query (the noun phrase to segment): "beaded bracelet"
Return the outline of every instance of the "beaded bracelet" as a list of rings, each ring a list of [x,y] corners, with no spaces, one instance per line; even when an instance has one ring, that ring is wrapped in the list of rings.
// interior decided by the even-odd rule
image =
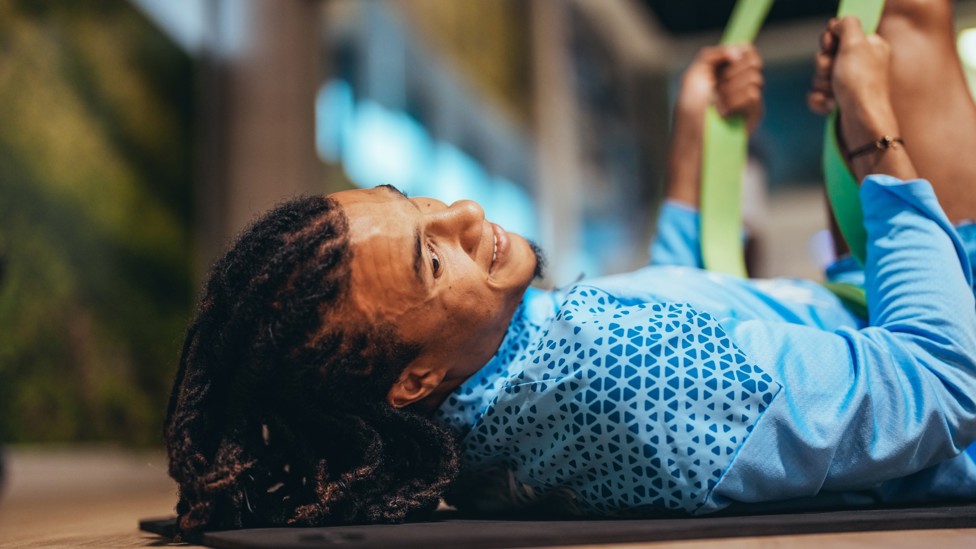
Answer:
[[[886,151],[889,149],[897,149],[899,145],[904,147],[904,140],[900,137],[893,137],[885,135],[873,142],[853,150],[847,153],[847,158],[849,161],[859,156],[876,151]]]

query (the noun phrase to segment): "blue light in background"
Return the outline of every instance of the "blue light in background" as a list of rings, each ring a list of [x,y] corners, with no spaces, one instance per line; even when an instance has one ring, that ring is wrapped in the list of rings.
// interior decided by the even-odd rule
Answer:
[[[207,10],[207,0],[183,0],[176,2],[169,0],[131,0],[138,7],[158,25],[185,51],[194,55],[200,53],[206,43],[213,40],[213,27],[214,22],[209,20]]]
[[[491,191],[487,176],[479,164],[471,157],[453,145],[438,141],[435,145],[431,164],[424,177],[417,194],[436,198],[448,204],[464,199],[473,200],[484,206],[491,200]]]
[[[962,63],[967,82],[972,95],[976,98],[976,28],[967,28],[960,32],[957,39],[957,47]]]
[[[539,238],[534,201],[525,189],[511,180],[490,176],[475,159],[452,144],[434,140],[420,123],[404,113],[386,108],[376,102],[367,100],[356,102],[351,86],[344,80],[333,80],[321,87],[316,100],[316,146],[321,159],[330,162],[340,162],[351,181],[359,187],[368,188],[383,184],[390,184],[413,196],[429,196],[449,204],[462,199],[474,200],[484,207],[488,219],[530,239]]]
[[[538,240],[538,231],[537,222],[533,200],[525,190],[514,182],[501,178],[495,178],[492,183],[492,199],[484,203],[486,214],[489,220],[499,224],[505,229],[516,233],[533,240]]]
[[[351,86],[344,80],[332,80],[321,87],[317,95],[315,109],[316,123],[316,146],[319,157],[328,162],[335,163],[340,161],[342,153],[343,135],[348,132],[354,111],[354,101]]]
[[[365,100],[358,103],[350,125],[343,136],[342,158],[345,171],[351,180],[359,186],[368,188],[384,184],[390,184],[408,193],[414,191],[416,181],[428,163],[430,144],[425,132],[404,114],[391,111],[372,101]]]

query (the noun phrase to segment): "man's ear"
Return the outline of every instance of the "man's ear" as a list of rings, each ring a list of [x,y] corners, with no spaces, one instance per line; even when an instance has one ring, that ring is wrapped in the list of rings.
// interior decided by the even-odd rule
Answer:
[[[447,372],[445,368],[431,366],[421,360],[415,360],[405,368],[398,379],[388,393],[387,401],[393,408],[403,408],[423,399],[432,393],[442,382]]]

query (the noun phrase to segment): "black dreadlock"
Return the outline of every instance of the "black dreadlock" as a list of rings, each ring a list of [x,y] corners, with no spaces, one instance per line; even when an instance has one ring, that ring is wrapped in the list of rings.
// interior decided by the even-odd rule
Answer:
[[[187,333],[164,425],[170,475],[179,483],[178,527],[191,538],[203,530],[264,526],[394,522],[418,518],[432,511],[458,470],[456,445],[447,431],[419,415],[394,409],[385,402],[386,394],[418,349],[400,339],[394,326],[356,323],[340,317],[349,284],[351,251],[348,240],[348,220],[336,201],[326,197],[306,197],[282,204],[254,223],[213,267],[196,316]]]

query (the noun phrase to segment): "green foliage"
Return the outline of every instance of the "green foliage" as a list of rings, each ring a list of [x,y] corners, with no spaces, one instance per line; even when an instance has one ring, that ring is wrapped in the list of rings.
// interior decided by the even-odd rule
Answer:
[[[191,304],[191,128],[192,64],[125,0],[74,1],[0,0],[0,255],[5,257],[4,279],[0,284],[0,437],[15,442],[119,440],[135,444],[157,443],[162,413]]]

